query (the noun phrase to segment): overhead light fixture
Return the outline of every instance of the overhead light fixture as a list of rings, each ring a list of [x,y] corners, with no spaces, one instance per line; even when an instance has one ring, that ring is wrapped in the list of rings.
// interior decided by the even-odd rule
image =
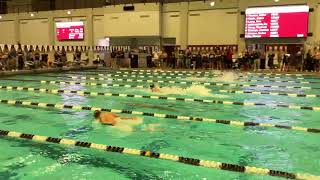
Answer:
[[[215,2],[213,1],[211,2],[210,3],[211,8],[212,7],[215,6]]]
[[[274,2],[279,2],[279,0],[274,0]]]
[[[70,9],[68,12],[67,10],[67,14],[70,15],[71,13]]]
[[[0,14],[0,19],[2,19],[2,16]]]
[[[29,15],[32,17],[34,17],[34,14],[32,13]]]

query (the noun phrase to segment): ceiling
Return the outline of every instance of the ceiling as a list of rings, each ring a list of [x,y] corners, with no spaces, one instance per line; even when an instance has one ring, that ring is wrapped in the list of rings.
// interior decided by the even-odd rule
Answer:
[[[27,12],[34,11],[39,11],[58,10],[71,9],[92,8],[96,8],[111,5],[123,4],[146,3],[175,3],[180,2],[203,1],[210,1],[208,0],[0,0],[0,14],[11,13]],[[222,1],[224,0],[217,0]]]

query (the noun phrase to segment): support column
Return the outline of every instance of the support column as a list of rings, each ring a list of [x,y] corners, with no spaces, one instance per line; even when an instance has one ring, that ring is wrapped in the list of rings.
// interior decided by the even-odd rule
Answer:
[[[85,45],[90,46],[92,46],[90,47],[94,46],[94,42],[93,27],[93,13],[91,9],[89,10],[88,10],[86,18],[87,26],[85,31],[87,38],[87,44]],[[92,65],[92,62],[95,57],[94,56],[93,50],[92,49],[88,51],[89,64]]]
[[[318,21],[317,10],[317,4],[318,4],[317,0],[308,0],[307,3],[309,6],[309,8],[313,8],[314,10],[315,11],[311,12],[310,11],[309,18],[308,32],[313,33],[313,36],[307,38],[306,44],[309,44],[309,47],[305,47],[308,49],[312,48],[313,50],[313,47],[316,43],[317,39],[319,39],[319,35],[317,33],[317,28],[319,28],[319,26],[317,22]],[[311,48],[310,46],[311,44]]]
[[[14,20],[14,32],[13,32],[15,35],[14,43],[16,44],[21,43],[20,34],[20,21],[19,16],[16,16]]]
[[[245,15],[241,15],[241,12],[246,10],[245,9],[247,8],[245,3],[240,0],[238,0],[238,6],[239,10],[238,15],[237,28],[238,26],[237,31],[238,47],[238,51],[241,52],[246,49],[246,47],[245,38],[240,38],[240,35],[245,33]]]
[[[55,34],[55,28],[54,30],[55,26],[55,21],[53,16],[51,15],[52,16],[48,17],[48,26],[49,26],[48,30],[49,40],[49,45],[55,45],[55,37],[56,39]]]
[[[188,28],[189,4],[188,2],[182,2],[180,6],[181,7],[180,10],[180,41],[181,49],[187,49],[188,43]]]

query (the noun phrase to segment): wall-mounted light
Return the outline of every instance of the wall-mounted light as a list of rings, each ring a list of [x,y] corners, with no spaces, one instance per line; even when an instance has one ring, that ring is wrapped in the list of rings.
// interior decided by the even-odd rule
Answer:
[[[0,19],[2,19],[2,16],[0,14]]]
[[[212,7],[215,6],[215,2],[213,1],[211,2],[210,3],[211,8]]]
[[[33,17],[34,17],[34,13],[31,13],[30,16]]]
[[[66,14],[71,15],[71,11],[70,10],[66,12],[68,13]]]
[[[274,2],[279,2],[279,0],[274,0]]]

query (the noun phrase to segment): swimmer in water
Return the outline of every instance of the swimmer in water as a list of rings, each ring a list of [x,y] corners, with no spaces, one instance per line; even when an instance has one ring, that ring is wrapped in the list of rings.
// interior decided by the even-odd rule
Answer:
[[[161,92],[161,88],[158,86],[153,84],[149,86],[151,87],[150,88],[152,92]]]
[[[143,120],[137,117],[120,117],[119,115],[112,113],[103,113],[100,111],[95,111],[94,113],[94,117],[100,121],[98,122],[104,125],[108,125],[116,128],[122,131],[128,132],[132,132],[133,130],[133,126],[135,126],[143,124]],[[158,131],[160,130],[156,128],[161,125],[159,124],[151,124],[147,125],[143,125],[142,131]]]
[[[112,113],[102,113],[102,112],[97,110],[97,111],[94,112],[94,117],[99,120],[99,121],[101,124],[115,126],[119,120],[138,120],[138,118],[136,117],[120,117],[119,115]]]

